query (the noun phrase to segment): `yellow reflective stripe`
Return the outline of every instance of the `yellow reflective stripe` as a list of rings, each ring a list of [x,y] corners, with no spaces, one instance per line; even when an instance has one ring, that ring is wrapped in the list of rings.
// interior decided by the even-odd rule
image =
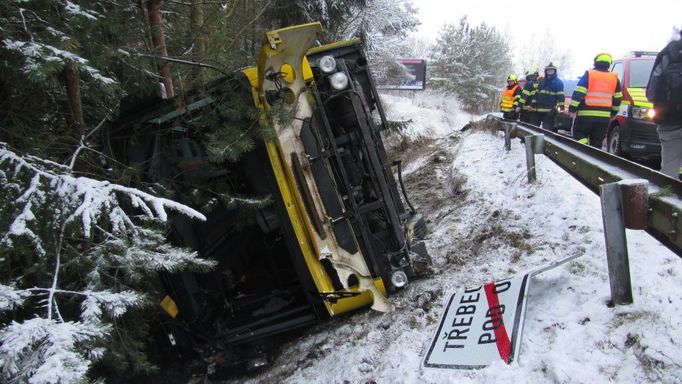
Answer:
[[[576,92],[582,93],[585,94],[587,93],[587,89],[585,87],[581,86],[576,86],[574,90]]]
[[[517,85],[511,88],[506,88],[502,91],[501,106],[503,108],[510,108],[515,104],[515,100],[516,100],[520,97],[514,93],[521,88]]]
[[[551,110],[552,109],[542,108],[537,108],[536,111],[539,112],[550,112]]]
[[[615,98],[622,98],[623,96],[622,92],[616,92],[614,95]]]
[[[574,107],[578,107],[580,104],[581,103],[577,100],[572,100],[570,106]]]
[[[650,102],[634,101],[634,105],[648,108],[654,108],[653,103]]]
[[[653,104],[649,101],[645,94],[646,90],[645,88],[627,88],[627,90],[630,95],[632,99],[632,102],[625,100],[621,103],[625,104],[639,106],[649,108],[653,108]]]
[[[631,104],[629,100],[624,100],[620,103],[623,105],[629,105]]]
[[[579,143],[587,145],[589,144],[589,139],[587,138],[582,138],[578,140]]]
[[[577,116],[590,117],[601,117],[610,118],[612,112],[608,111],[587,110],[580,110],[577,112]]]

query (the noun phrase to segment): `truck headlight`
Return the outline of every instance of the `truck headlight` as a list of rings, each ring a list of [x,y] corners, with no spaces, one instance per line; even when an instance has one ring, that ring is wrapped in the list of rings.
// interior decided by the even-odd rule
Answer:
[[[330,83],[333,88],[337,90],[341,90],[345,89],[348,85],[348,78],[346,74],[342,72],[337,72],[330,77]]]
[[[391,275],[391,282],[393,286],[397,288],[401,288],[405,286],[408,282],[408,278],[404,271],[400,270],[395,270]]]
[[[331,73],[335,71],[337,66],[336,61],[333,56],[324,56],[318,60],[318,66],[322,72],[327,73]]]
[[[654,118],[655,114],[655,110],[652,108],[642,107],[636,106],[632,106],[631,109],[631,116],[636,119],[648,120],[652,120]]]

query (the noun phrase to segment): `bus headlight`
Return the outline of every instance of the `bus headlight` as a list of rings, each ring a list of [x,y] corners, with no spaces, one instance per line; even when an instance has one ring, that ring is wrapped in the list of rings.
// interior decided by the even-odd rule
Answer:
[[[346,74],[342,72],[337,72],[330,77],[330,83],[332,87],[336,90],[341,90],[345,89],[348,85],[348,78]]]
[[[318,66],[322,72],[329,74],[335,71],[337,66],[336,61],[333,56],[322,56],[324,57],[320,58],[318,62]]]
[[[393,286],[397,288],[401,288],[405,286],[408,282],[408,278],[404,271],[400,270],[395,270],[391,275],[391,282]]]

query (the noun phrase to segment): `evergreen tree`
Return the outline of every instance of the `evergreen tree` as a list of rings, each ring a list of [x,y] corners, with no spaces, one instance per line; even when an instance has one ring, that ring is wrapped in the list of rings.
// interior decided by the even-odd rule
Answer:
[[[99,65],[107,60],[103,58],[96,64],[87,55],[95,50],[98,58],[104,56],[99,37],[104,2],[92,2],[91,7],[82,7],[71,1],[46,0],[29,2],[14,0],[0,3],[0,71],[3,75],[0,79],[2,105],[0,117],[0,138],[16,148],[33,151],[57,160],[63,160],[77,145],[87,126],[97,119],[101,120],[107,111],[90,108],[82,100],[116,100],[118,83],[108,70]]]
[[[414,31],[419,24],[416,15],[417,11],[412,4],[412,0],[371,0],[361,7],[357,7],[353,12],[353,17],[340,29],[338,37],[334,35],[334,39],[347,39],[353,37],[359,37],[363,40],[366,52],[374,65],[378,64],[376,59],[395,61],[398,47],[403,44],[403,40],[410,31]]]
[[[455,95],[465,108],[470,112],[479,113],[496,109],[498,97],[507,76],[512,68],[510,51],[508,41],[500,32],[484,23],[477,26],[472,27],[465,16],[460,21],[459,25],[446,24],[442,29],[435,45],[432,57],[431,81],[446,93]]]
[[[197,219],[205,219],[203,215],[187,207],[169,200],[154,197],[141,191],[108,182],[73,176],[69,168],[31,156],[19,156],[0,143],[0,186],[4,192],[0,198],[0,222],[3,227],[0,245],[0,375],[4,382],[30,382],[35,383],[82,382],[91,364],[107,354],[107,348],[114,349],[120,340],[112,335],[115,319],[121,319],[129,309],[142,307],[152,302],[146,296],[151,290],[148,276],[159,271],[174,271],[184,268],[205,270],[213,266],[213,262],[197,258],[196,253],[169,246],[159,224],[167,220],[167,209]],[[123,209],[122,200],[135,209],[134,215]]]

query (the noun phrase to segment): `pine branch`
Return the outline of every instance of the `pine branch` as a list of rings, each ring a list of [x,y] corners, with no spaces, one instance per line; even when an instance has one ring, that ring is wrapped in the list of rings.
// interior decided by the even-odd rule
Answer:
[[[232,46],[236,43],[238,37],[240,37],[247,28],[248,28],[259,19],[262,15],[270,6],[274,0],[269,0],[256,16],[248,23],[234,36],[232,42],[225,47],[224,49],[225,51],[229,51]]]
[[[98,131],[105,123],[110,117],[110,113],[108,113],[100,122],[96,127],[86,134],[81,137],[80,139],[78,148],[76,149],[70,159],[68,167],[69,170],[73,170],[77,157],[81,151],[85,149],[90,150],[94,150],[88,147],[85,143],[88,138],[94,133]],[[100,154],[102,152],[94,151]]]
[[[143,226],[166,221],[168,209],[198,219],[205,219],[202,214],[186,206],[124,186],[71,175],[70,167],[31,156],[19,156],[0,143],[0,184],[6,193],[0,196],[0,219],[7,221],[8,230],[2,237],[1,244],[15,254],[29,257],[27,263],[32,268],[19,270],[20,277],[11,268],[9,273],[0,275],[0,312],[16,311],[22,313],[8,317],[19,320],[0,327],[0,381],[47,383],[82,381],[92,361],[102,356],[105,351],[98,345],[110,332],[112,319],[123,316],[128,310],[148,304],[145,295],[127,287],[140,287],[148,276],[162,270],[171,271],[186,269],[205,271],[215,266],[215,261],[199,259],[197,253],[170,246],[160,230]],[[123,210],[119,203],[121,197],[128,198],[132,206],[140,210],[142,216],[135,216]],[[25,242],[17,241],[18,237],[29,237],[34,243],[33,249],[21,248]],[[3,257],[2,269],[16,263]],[[36,286],[20,286],[22,281],[39,282]],[[100,270],[116,271],[113,275],[102,274]],[[39,306],[22,308],[29,301]]]

